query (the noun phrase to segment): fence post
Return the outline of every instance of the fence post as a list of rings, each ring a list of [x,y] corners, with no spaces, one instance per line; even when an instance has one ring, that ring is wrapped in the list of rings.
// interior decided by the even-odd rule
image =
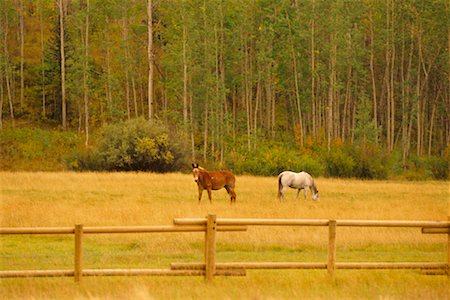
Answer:
[[[75,250],[74,271],[74,276],[75,282],[79,282],[81,281],[82,273],[82,243],[83,229],[83,225],[78,224],[76,225],[75,226],[75,232],[74,230],[75,236]]]
[[[334,274],[335,267],[336,261],[336,220],[330,220],[329,223],[329,236],[328,253],[328,257],[327,270],[329,275],[333,276]]]
[[[216,222],[216,215],[208,214],[207,219],[205,237],[205,277],[208,283],[211,283],[213,280],[216,267],[216,233],[217,229]]]

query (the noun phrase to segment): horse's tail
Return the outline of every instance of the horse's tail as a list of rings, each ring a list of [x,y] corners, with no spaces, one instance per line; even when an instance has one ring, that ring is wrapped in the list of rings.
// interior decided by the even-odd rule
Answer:
[[[282,185],[281,181],[282,179],[283,173],[281,173],[278,177],[278,199],[281,199],[282,195],[281,193]]]

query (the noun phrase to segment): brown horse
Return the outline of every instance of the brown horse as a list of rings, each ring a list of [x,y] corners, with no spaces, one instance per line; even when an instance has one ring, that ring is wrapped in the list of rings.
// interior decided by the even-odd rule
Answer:
[[[210,203],[212,199],[211,194],[211,190],[218,190],[224,188],[226,189],[231,198],[231,205],[236,201],[236,194],[234,190],[235,186],[235,177],[232,172],[224,170],[225,171],[208,171],[197,164],[192,164],[194,181],[197,183],[199,195],[198,198],[200,204],[203,190],[207,190]]]

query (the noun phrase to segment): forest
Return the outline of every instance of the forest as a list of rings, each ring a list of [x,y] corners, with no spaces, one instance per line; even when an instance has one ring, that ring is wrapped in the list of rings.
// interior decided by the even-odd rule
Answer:
[[[195,161],[210,167],[230,168],[239,173],[274,175],[284,169],[306,169],[315,175],[375,178],[448,179],[450,139],[450,61],[449,2],[445,0],[354,0],[243,0],[1,0],[0,9],[0,169],[13,170],[61,169],[92,170],[142,170],[165,171],[181,170]]]

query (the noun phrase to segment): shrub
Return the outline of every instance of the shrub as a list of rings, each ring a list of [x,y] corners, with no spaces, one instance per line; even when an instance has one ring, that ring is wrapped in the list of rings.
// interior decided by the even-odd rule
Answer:
[[[242,149],[237,149],[230,154],[226,162],[228,167],[238,174],[241,173],[265,176],[275,176],[285,170],[291,170],[297,172],[306,171],[314,176],[318,176],[323,174],[323,168],[320,162],[309,153],[305,151],[303,151],[280,144],[274,143],[268,143],[266,144],[262,144],[252,151],[242,151]]]
[[[412,156],[411,159],[412,166],[409,168],[413,170],[422,174],[421,178],[427,179],[434,178],[432,179],[443,180],[448,179],[449,171],[449,165],[448,161],[444,158],[435,156],[424,157]]]
[[[381,150],[375,145],[371,144],[361,144],[354,147],[352,153],[355,163],[353,172],[355,177],[366,179],[383,179],[387,178],[388,173],[387,162],[387,158],[383,154]]]
[[[352,156],[345,151],[341,148],[336,148],[325,155],[325,167],[326,175],[334,177],[354,177],[354,170],[356,163]]]
[[[159,124],[149,122],[142,118],[132,120],[106,126],[101,132],[98,141],[98,146],[93,151],[78,154],[78,165],[79,169],[118,171],[146,171],[165,172],[178,170],[184,157],[183,152],[179,146],[175,141],[175,137],[171,139],[167,130]]]
[[[426,159],[427,170],[431,173],[431,174],[434,179],[441,180],[445,180],[449,178],[449,161],[444,158],[435,156],[431,156]]]
[[[31,128],[9,128],[0,131],[0,169],[5,170],[40,171],[51,171],[62,170],[66,168],[66,163],[65,158],[73,152],[80,140],[78,136],[71,132],[63,132],[55,130],[51,130]]]
[[[411,180],[426,180],[430,179],[441,180],[447,180],[449,177],[449,160],[445,155],[444,157],[432,156],[424,157],[413,155],[406,161],[405,169],[401,174],[404,179]]]

